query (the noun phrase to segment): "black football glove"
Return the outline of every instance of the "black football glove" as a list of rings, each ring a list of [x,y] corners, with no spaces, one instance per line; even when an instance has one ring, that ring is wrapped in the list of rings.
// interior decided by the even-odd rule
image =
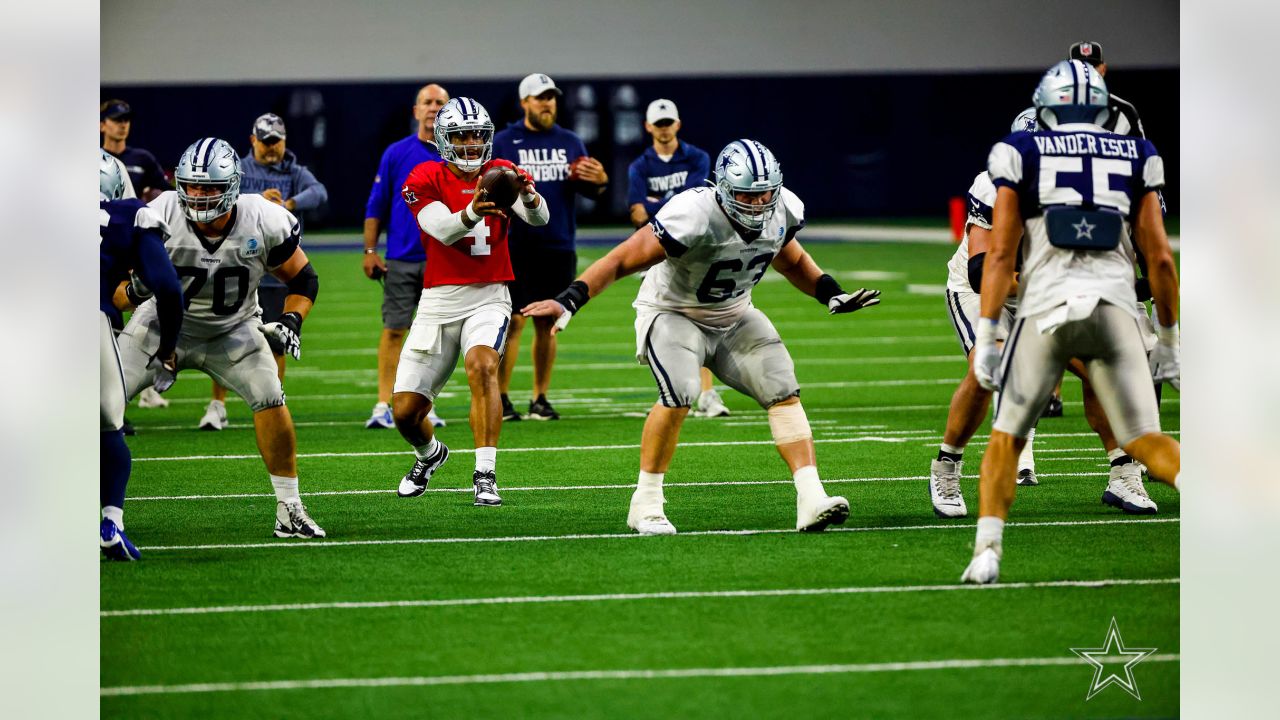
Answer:
[[[300,315],[295,312],[286,312],[277,321],[261,325],[259,329],[265,336],[273,353],[279,355],[288,354],[296,360],[300,360],[300,327],[302,320]]]

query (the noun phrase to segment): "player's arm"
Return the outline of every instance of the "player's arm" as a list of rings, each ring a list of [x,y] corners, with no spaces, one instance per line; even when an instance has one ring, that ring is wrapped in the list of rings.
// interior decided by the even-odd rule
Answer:
[[[847,293],[833,277],[823,272],[797,240],[793,239],[785,243],[771,263],[774,269],[782,275],[796,288],[828,307],[830,314],[846,313],[878,304],[880,291],[876,290],[859,289],[853,293]]]
[[[572,315],[580,310],[590,298],[598,295],[618,279],[656,265],[664,259],[666,252],[651,225],[645,225],[603,257],[593,263],[563,292],[554,299],[536,301],[519,310],[526,317],[543,316],[557,318],[553,333],[563,329]]]
[[[997,189],[996,203],[993,207],[993,226],[990,233],[989,246],[986,250],[979,290],[981,297],[981,317],[997,321],[1012,287],[1018,244],[1022,234],[1023,220],[1020,210],[1017,191],[1008,186],[1002,186]]]
[[[516,171],[521,183],[517,201],[512,207],[516,215],[529,225],[534,226],[547,225],[550,215],[548,205],[537,191],[532,176],[526,171],[516,166]]]
[[[1163,223],[1163,216],[1159,194],[1153,190],[1145,194],[1141,200],[1135,223],[1134,240],[1146,258],[1151,295],[1156,308],[1158,320],[1156,330],[1158,341],[1150,356],[1153,379],[1157,382],[1168,382],[1180,391],[1180,354],[1178,321],[1179,301],[1178,275]]]
[[[183,316],[183,294],[181,284],[164,244],[164,237],[155,230],[145,229],[138,232],[137,260],[134,271],[144,285],[155,297],[157,315],[160,326],[160,341],[156,356],[163,361],[173,361]]]
[[[277,321],[259,326],[274,353],[278,355],[290,354],[295,360],[300,359],[300,332],[302,323],[308,315],[317,297],[319,284],[318,275],[303,250],[292,239],[284,244],[273,249],[272,252],[292,246],[292,250],[283,261],[268,255],[268,263],[280,262],[269,271],[285,284],[288,291],[284,304],[284,312]]]

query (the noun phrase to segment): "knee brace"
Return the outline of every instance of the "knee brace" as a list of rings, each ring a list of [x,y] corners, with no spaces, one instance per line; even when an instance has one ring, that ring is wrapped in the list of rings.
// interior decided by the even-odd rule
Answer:
[[[802,405],[798,402],[794,403],[780,403],[769,407],[767,412],[769,424],[775,444],[779,445],[791,443],[812,438],[812,432]]]

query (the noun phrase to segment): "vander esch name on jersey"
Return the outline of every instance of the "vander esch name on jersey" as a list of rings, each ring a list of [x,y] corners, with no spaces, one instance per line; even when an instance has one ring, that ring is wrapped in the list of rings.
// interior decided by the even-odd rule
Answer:
[[[568,169],[567,150],[563,148],[536,148],[526,149],[520,148],[518,152],[518,165],[532,176],[535,182],[550,181],[562,181],[568,178]]]
[[[1136,139],[1108,137],[1085,133],[1077,133],[1069,135],[1038,136],[1033,137],[1041,155],[1101,155],[1105,157],[1115,157],[1135,160],[1139,157]]]

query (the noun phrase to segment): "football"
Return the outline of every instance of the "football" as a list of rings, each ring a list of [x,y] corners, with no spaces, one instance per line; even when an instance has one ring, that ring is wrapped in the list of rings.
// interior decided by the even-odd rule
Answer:
[[[503,208],[507,208],[513,205],[516,200],[522,184],[519,176],[513,169],[503,166],[489,168],[481,177],[478,186],[479,192],[484,193],[480,200],[491,202]]]

